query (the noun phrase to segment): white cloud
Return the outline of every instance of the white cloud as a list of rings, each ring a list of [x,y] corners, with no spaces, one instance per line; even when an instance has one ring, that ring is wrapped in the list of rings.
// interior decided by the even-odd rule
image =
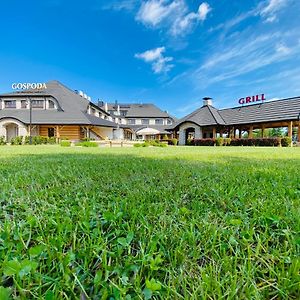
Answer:
[[[260,2],[259,2],[257,6],[248,11],[236,16],[233,18],[210,29],[210,32],[223,29],[226,31],[230,30],[233,27],[248,19],[249,18],[259,16],[267,23],[271,23],[277,20],[277,14],[281,12],[283,8],[287,5],[290,0],[264,0]]]
[[[293,62],[300,54],[299,32],[297,29],[289,31],[280,31],[273,33],[258,35],[255,34],[249,35],[249,29],[242,32],[237,36],[233,36],[225,40],[218,46],[215,45],[208,48],[207,57],[198,66],[178,75],[167,83],[172,87],[180,82],[184,82],[193,86],[195,90],[204,89],[211,85],[220,83],[227,88],[231,83],[235,86],[242,86],[245,79],[245,75],[251,74],[250,78],[257,80],[263,78],[262,82],[269,80],[260,75],[268,70],[271,66],[276,70],[279,68],[283,68],[285,64]]]
[[[185,5],[184,1],[180,0],[176,0],[171,2],[170,3],[164,0],[148,0],[150,1],[143,2],[136,16],[136,20],[140,21],[145,25],[149,25],[154,27],[158,25],[168,18],[169,16],[174,15],[178,15],[181,9],[185,9]]]
[[[298,33],[292,32],[288,33],[278,32],[276,33],[263,35],[251,38],[247,37],[247,40],[238,40],[235,44],[225,48],[223,48],[211,55],[192,75],[198,82],[202,81],[209,85],[213,83],[225,81],[233,78],[237,78],[246,74],[263,68],[267,66],[287,60],[300,53],[300,46],[298,43],[288,48],[281,40],[298,36]]]
[[[208,13],[212,10],[211,9],[208,3],[204,2],[205,3],[200,4],[197,13],[193,12],[189,13],[185,15],[178,16],[174,22],[171,28],[171,34],[175,36],[183,34],[187,32],[192,26],[195,22],[200,21],[204,21],[207,17]]]
[[[174,36],[185,34],[191,30],[192,26],[199,21],[204,21],[211,9],[208,3],[204,2],[200,4],[197,12],[189,12],[188,8],[184,0],[147,0],[149,1],[143,2],[136,16],[136,20],[142,23],[147,26],[155,28],[163,27],[164,28],[168,28],[168,33]]]
[[[292,49],[291,49],[284,44],[283,43],[279,43],[278,45],[277,43],[276,50],[277,52],[283,55],[287,55],[291,53]]]
[[[166,57],[162,54],[165,52],[165,47],[159,47],[154,49],[148,50],[142,53],[138,53],[134,55],[136,58],[144,60],[147,63],[151,63],[153,72],[157,74],[163,73],[166,73],[172,69],[174,65],[169,63],[173,60],[173,57]]]
[[[211,9],[208,3],[204,2],[205,3],[202,3],[199,7],[198,11],[199,19],[203,21],[205,20],[208,14],[211,10]]]
[[[277,13],[278,13],[288,4],[289,0],[267,0],[262,4],[260,9],[259,10],[259,15],[265,19],[265,22],[269,22],[270,23],[275,21],[276,19],[277,21]]]
[[[124,10],[131,11],[136,7],[137,1],[138,0],[113,0],[115,1],[110,1],[101,7],[101,8],[105,10],[106,9],[111,10],[120,11]]]

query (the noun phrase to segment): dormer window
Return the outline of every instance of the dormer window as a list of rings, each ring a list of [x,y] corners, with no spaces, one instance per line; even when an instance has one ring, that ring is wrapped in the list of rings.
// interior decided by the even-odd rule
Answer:
[[[4,102],[4,107],[7,108],[11,108],[9,109],[13,108],[16,108],[16,100],[7,100],[5,101]]]
[[[51,100],[50,99],[48,105],[49,109],[54,109],[55,107],[55,105],[53,101]]]
[[[32,108],[44,108],[44,100],[32,100],[31,102]]]
[[[135,119],[128,119],[128,122],[127,120],[128,125],[135,125],[136,123]]]
[[[125,117],[127,115],[127,111],[125,110],[121,110],[120,113],[121,116]]]
[[[163,123],[163,119],[155,119],[155,125],[163,125],[164,121]]]
[[[21,100],[21,108],[23,109],[27,109],[27,101],[25,100]]]

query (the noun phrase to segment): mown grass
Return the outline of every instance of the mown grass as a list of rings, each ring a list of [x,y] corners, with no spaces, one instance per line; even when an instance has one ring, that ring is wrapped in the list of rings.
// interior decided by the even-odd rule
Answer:
[[[0,225],[0,299],[151,299],[299,299],[300,291],[300,250],[300,182],[299,178],[300,160],[300,149],[238,147],[234,148],[201,147],[135,148],[65,148],[57,146],[6,146],[0,148],[1,201]]]

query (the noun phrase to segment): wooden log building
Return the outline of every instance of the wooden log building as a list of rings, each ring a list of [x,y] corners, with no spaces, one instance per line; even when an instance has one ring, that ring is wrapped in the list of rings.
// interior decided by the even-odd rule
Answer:
[[[300,141],[300,97],[295,97],[279,100],[259,103],[245,106],[223,109],[216,109],[212,104],[212,99],[208,98],[204,98],[203,106],[176,122],[172,128],[175,136],[179,138],[179,145],[186,145],[188,138],[193,138],[197,139],[206,138],[215,138],[219,136],[224,136],[232,138],[241,138],[246,131],[249,138],[253,138],[253,131],[260,128],[264,138],[265,130],[269,128],[273,128],[286,127],[288,135],[291,138],[294,128],[297,133],[297,140]]]

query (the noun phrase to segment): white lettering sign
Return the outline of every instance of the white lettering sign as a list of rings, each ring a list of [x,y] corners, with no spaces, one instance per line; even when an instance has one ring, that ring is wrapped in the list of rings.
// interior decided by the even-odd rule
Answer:
[[[46,83],[13,83],[12,85],[12,89],[16,90],[20,90],[35,89],[47,89]]]

